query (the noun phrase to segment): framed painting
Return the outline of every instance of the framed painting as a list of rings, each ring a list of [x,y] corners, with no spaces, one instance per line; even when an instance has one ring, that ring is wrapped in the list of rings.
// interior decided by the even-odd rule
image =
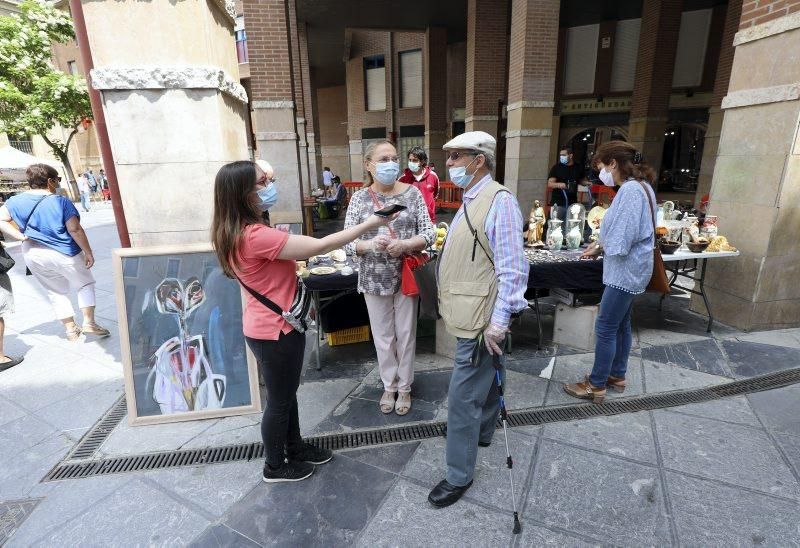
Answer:
[[[114,251],[114,271],[121,346],[129,421],[133,425],[138,425],[193,420],[259,412],[261,407],[256,363],[246,344],[242,329],[243,297],[238,283],[225,276],[209,243],[189,245],[119,249]]]

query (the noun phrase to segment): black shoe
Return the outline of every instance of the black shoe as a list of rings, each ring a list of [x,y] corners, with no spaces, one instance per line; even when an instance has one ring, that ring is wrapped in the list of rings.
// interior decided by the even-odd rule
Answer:
[[[275,469],[271,468],[268,464],[265,464],[262,477],[263,481],[267,483],[294,482],[306,479],[312,475],[315,469],[314,465],[306,462],[296,461],[290,461]]]
[[[440,508],[446,507],[451,505],[458,501],[461,497],[469,488],[473,483],[471,480],[467,485],[459,487],[449,484],[446,480],[442,480],[430,493],[428,499],[433,506]]]
[[[22,356],[18,357],[10,357],[9,355],[10,361],[2,363],[0,363],[0,372],[7,370],[15,366],[20,364],[24,359]]]
[[[290,460],[302,461],[316,465],[324,464],[332,460],[333,454],[331,450],[320,448],[312,444],[304,443],[299,449],[295,451],[289,450],[288,455]]]
[[[487,442],[478,441],[478,446],[484,448],[488,447],[491,445],[491,441]],[[443,434],[446,439],[447,436],[447,428],[446,424],[443,428]]]

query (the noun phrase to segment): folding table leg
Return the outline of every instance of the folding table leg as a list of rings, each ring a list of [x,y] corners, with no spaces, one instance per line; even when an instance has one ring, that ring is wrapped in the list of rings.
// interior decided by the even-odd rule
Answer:
[[[538,332],[537,349],[541,351],[542,345],[542,341],[543,335],[541,321],[538,299],[538,290],[534,290],[534,301]]]
[[[704,283],[706,272],[707,259],[702,259],[701,273],[698,281],[700,286],[700,293],[704,301],[705,306],[707,310],[708,316],[707,332],[711,333],[713,322],[713,317],[708,298],[704,288]]]

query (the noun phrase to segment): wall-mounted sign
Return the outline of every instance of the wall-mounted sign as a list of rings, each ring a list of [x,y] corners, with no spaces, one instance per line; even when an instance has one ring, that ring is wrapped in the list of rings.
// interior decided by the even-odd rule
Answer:
[[[607,49],[611,47],[611,37],[609,36],[605,36],[607,37],[602,37],[601,42],[601,49]]]

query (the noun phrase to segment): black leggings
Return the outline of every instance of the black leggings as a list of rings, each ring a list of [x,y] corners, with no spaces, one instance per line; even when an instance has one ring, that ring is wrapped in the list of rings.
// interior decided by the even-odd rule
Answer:
[[[287,334],[281,334],[277,341],[245,338],[259,365],[267,389],[267,399],[262,419],[261,428],[267,463],[274,468],[283,464],[287,447],[290,452],[299,448],[302,443],[300,432],[296,394],[299,384],[302,370],[306,339],[305,335],[293,330]]]

